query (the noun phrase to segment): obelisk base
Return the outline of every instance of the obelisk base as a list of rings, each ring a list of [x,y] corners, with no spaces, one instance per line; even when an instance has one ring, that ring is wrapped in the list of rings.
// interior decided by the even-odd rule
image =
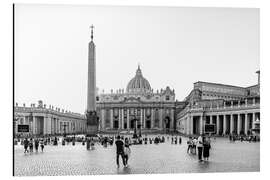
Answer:
[[[99,119],[97,115],[96,111],[87,111],[86,114],[87,119],[86,134],[87,137],[96,136],[98,132],[98,129]]]
[[[97,135],[98,131],[98,125],[87,125],[86,132],[86,137],[92,137]]]

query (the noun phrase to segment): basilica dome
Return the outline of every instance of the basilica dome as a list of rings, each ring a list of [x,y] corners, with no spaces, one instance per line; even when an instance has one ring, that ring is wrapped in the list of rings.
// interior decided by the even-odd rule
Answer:
[[[146,80],[143,76],[139,65],[137,70],[135,77],[130,80],[127,86],[126,92],[131,93],[142,93],[149,92],[151,91],[151,87],[148,81],[149,80]]]

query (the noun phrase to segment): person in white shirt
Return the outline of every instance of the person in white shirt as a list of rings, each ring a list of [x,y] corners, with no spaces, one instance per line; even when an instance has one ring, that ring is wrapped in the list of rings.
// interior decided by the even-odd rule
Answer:
[[[198,157],[199,161],[202,161],[202,157],[203,147],[203,140],[201,134],[198,138],[197,144],[198,152]]]
[[[192,143],[192,149],[195,151],[192,153],[196,154],[197,142],[197,140],[194,136]]]

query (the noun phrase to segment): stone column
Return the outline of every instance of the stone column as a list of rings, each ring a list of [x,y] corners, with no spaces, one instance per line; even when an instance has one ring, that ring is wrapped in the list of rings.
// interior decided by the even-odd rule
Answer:
[[[54,117],[55,125],[54,129],[55,127],[55,134],[57,134],[57,129],[58,131],[57,127],[58,129],[57,125],[58,121],[57,123],[57,119],[58,118]]]
[[[159,111],[159,128],[161,128],[162,130],[163,126],[163,109],[160,108]]]
[[[124,129],[124,110],[123,107],[121,113],[122,111],[121,115],[122,113],[122,129]]]
[[[210,124],[213,124],[213,117],[214,116],[210,115]]]
[[[113,109],[110,109],[110,127],[112,130],[113,126]]]
[[[217,116],[216,121],[216,134],[220,135],[219,134],[220,126],[220,121],[218,113],[217,115],[216,118]]]
[[[190,135],[190,117],[189,114],[187,118],[185,118],[186,124],[185,122],[186,126],[186,134],[189,135]]]
[[[75,133],[78,133],[78,122],[77,121],[79,120],[75,119]],[[100,123],[99,126],[101,126]]]
[[[252,129],[255,128],[254,125],[255,119],[256,121],[256,117],[255,114],[256,116],[255,112],[251,115],[253,115],[252,118]]]
[[[121,129],[122,127],[122,119],[121,108],[119,108],[118,111],[118,129]]]
[[[154,108],[152,108],[151,111],[151,128],[154,128]]]
[[[227,126],[227,122],[226,115],[223,115],[223,134],[225,135],[226,134]]]
[[[43,116],[43,133],[44,135],[47,134],[47,118]]]
[[[105,130],[105,109],[101,109],[101,119],[100,117],[101,127],[100,126],[101,130]]]
[[[68,129],[67,127],[67,132],[70,133],[71,128],[71,124],[70,121],[67,121]]]
[[[237,134],[240,135],[241,127],[241,114],[238,114],[237,123]]]
[[[57,119],[57,130],[58,128],[57,132],[60,133],[60,127],[61,129],[60,124],[60,119]]]
[[[130,127],[129,124],[129,107],[127,110],[127,129],[131,128]]]
[[[72,121],[70,121],[68,122],[69,126],[69,133],[72,133]]]
[[[184,129],[183,133],[187,135],[188,135],[187,128],[187,118],[185,117],[186,118],[180,119],[180,129],[183,125],[184,127]]]
[[[233,115],[232,113],[230,116],[230,133],[232,134],[234,128],[234,124]]]
[[[201,114],[200,117],[200,121],[199,119],[200,123],[200,134],[203,134],[204,130],[203,116]],[[192,129],[193,129],[193,128],[192,127]]]
[[[59,133],[58,132],[58,122],[57,118],[54,118],[55,122],[55,134]]]
[[[32,132],[34,136],[36,133],[36,120],[35,116],[33,116],[32,129],[33,132]]]
[[[48,123],[48,127],[47,132],[48,134],[52,134],[52,119],[48,117],[47,119]]]
[[[141,107],[140,114],[140,118],[141,130],[143,127],[143,109]]]
[[[146,128],[146,114],[145,116],[146,112],[146,109],[144,109],[143,113],[144,127],[142,128]]]
[[[55,134],[55,122],[53,117],[50,118],[51,124],[51,134]]]
[[[248,127],[248,123],[249,125],[248,120],[248,113],[246,113],[245,116],[245,128],[244,132],[245,130],[245,135],[247,135]]]
[[[170,112],[171,112],[171,116],[170,114],[171,117],[170,128],[171,129],[173,130],[174,128],[174,110],[172,108]]]
[[[190,135],[193,135],[193,118],[194,118],[191,114],[189,117],[189,129]]]

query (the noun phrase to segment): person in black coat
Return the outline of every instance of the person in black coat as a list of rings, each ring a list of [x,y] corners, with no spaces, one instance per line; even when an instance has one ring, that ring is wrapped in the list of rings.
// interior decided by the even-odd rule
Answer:
[[[207,140],[204,136],[203,138],[203,157],[205,161],[208,161],[210,153],[209,153],[211,146],[210,142],[210,138],[208,136]]]

